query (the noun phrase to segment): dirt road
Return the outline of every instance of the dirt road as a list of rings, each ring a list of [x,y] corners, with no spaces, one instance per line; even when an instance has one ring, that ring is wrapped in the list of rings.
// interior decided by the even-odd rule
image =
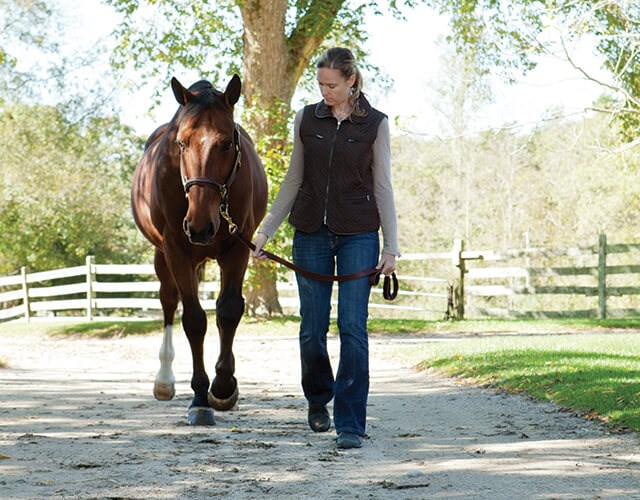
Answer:
[[[414,342],[430,342],[430,338],[396,339],[375,336],[371,340],[372,376],[367,440],[361,450],[337,451],[334,433],[314,434],[306,426],[306,405],[299,387],[299,366],[296,336],[270,336],[268,332],[260,336],[238,336],[235,348],[241,395],[239,410],[216,414],[217,426],[209,428],[186,426],[186,410],[190,400],[190,354],[182,333],[176,339],[177,396],[172,402],[155,402],[151,393],[161,335],[109,339],[59,339],[36,335],[1,335],[0,355],[10,366],[0,370],[0,498],[13,499],[143,499],[215,498],[248,499],[272,498],[361,499],[539,499],[640,498],[640,440],[636,434],[610,435],[596,424],[551,406],[456,383],[448,379],[414,371],[389,355],[401,344],[407,347]],[[208,365],[212,367],[217,349],[215,335],[209,335],[206,348]],[[330,344],[335,355],[337,340],[332,338]]]

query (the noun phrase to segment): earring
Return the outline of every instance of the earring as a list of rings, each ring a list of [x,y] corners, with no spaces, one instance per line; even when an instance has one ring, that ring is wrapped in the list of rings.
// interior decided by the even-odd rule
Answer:
[[[350,89],[349,87],[349,96],[352,96],[354,94],[354,90],[352,86]]]

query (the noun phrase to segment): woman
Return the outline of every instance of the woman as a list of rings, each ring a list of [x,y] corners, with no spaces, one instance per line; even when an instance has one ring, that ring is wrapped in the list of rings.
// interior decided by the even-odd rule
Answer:
[[[253,257],[262,258],[261,249],[287,216],[296,230],[293,242],[293,261],[299,268],[322,274],[349,274],[376,267],[389,276],[395,269],[395,259],[398,254],[396,218],[390,172],[390,139],[388,118],[369,104],[362,92],[362,77],[351,52],[344,48],[331,48],[322,55],[317,64],[317,79],[323,100],[305,107],[296,114],[294,125],[294,143],[289,169],[270,211],[265,218],[256,236]],[[308,402],[308,423],[314,432],[327,432],[332,424],[326,405],[333,399],[334,424],[338,435],[338,448],[361,448],[366,425],[366,409],[369,387],[368,344],[367,320],[370,285],[367,277],[339,283],[337,323],[340,339],[340,360],[335,380],[327,350],[326,338],[330,319],[332,284],[297,275],[301,319],[300,340],[303,391]],[[378,230],[381,226],[383,235],[383,249],[380,257]]]

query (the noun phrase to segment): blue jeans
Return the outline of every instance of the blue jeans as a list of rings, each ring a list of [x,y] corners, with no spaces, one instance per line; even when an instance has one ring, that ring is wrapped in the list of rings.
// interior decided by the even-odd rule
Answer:
[[[367,324],[370,286],[368,277],[343,282],[338,285],[338,325],[340,341],[340,355],[338,368],[335,380],[327,350],[327,335],[330,319],[332,283],[313,279],[297,274],[301,318],[300,333],[300,344],[303,392],[310,405],[326,405],[333,397],[334,423],[337,433],[348,432],[364,436],[366,426],[366,409],[369,387],[368,337]],[[341,236],[333,233],[324,226],[314,233],[295,232],[293,243],[293,261],[298,267],[313,272],[330,275],[336,273],[342,275],[354,273],[374,267],[377,263],[379,252],[378,232]]]

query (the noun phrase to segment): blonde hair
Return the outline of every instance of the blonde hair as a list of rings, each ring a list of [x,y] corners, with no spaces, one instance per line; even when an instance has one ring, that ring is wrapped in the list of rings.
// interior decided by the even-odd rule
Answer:
[[[363,79],[353,54],[349,49],[340,47],[336,47],[326,50],[320,57],[316,65],[317,69],[323,68],[339,70],[345,79],[348,79],[355,74],[355,81],[351,89],[351,93],[348,100],[353,114],[357,116],[365,116],[366,112],[359,107],[359,98],[362,93]]]

